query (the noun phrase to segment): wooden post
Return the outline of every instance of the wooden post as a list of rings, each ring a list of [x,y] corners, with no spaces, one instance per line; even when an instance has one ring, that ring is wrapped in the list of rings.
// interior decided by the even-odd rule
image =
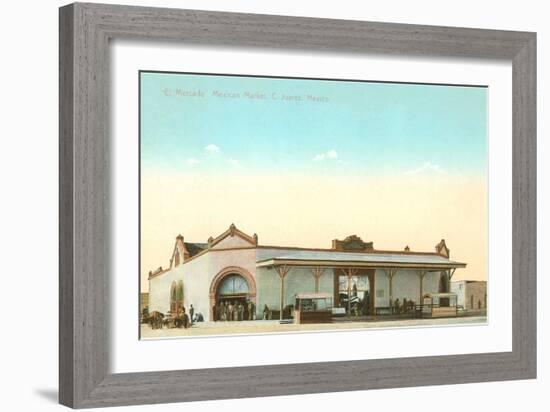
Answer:
[[[391,269],[385,269],[385,272],[389,280],[389,298],[390,308],[394,307],[393,306],[393,278],[396,273],[397,273],[397,269],[393,269],[389,268]]]
[[[311,268],[313,276],[314,276],[315,280],[315,292],[318,293],[319,293],[320,287],[319,281],[321,276],[324,271],[324,268],[318,267],[315,267]]]
[[[424,270],[420,270],[419,272],[420,284],[420,299],[419,304],[422,305],[423,303],[423,281],[424,277],[428,272]]]
[[[351,269],[348,269],[347,275],[348,279],[348,283],[347,281],[348,287],[348,316],[351,316]]]
[[[280,320],[283,320],[284,300],[284,276],[282,276],[280,275],[281,280],[280,297]]]
[[[393,270],[391,269],[390,268],[388,272],[389,280],[389,293],[390,307],[392,307],[393,303]]]
[[[280,320],[283,320],[284,298],[284,280],[290,269],[291,268],[285,265],[281,265],[283,266],[274,266],[275,269],[279,275],[281,280],[280,299]]]

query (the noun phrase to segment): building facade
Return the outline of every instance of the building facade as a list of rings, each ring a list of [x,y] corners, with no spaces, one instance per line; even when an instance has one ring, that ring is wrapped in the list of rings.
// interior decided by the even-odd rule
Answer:
[[[149,293],[145,292],[146,293],[140,293],[140,313],[142,313],[145,308],[148,308],[149,304]]]
[[[400,251],[376,250],[372,242],[363,242],[359,237],[352,235],[343,240],[333,240],[331,248],[323,249],[260,245],[256,234],[251,236],[239,230],[232,224],[224,233],[203,243],[184,242],[184,236],[177,236],[168,267],[149,272],[149,310],[165,313],[183,306],[187,309],[192,305],[195,313],[201,313],[206,321],[218,320],[217,308],[222,304],[242,305],[246,308],[252,308],[251,313],[245,315],[243,319],[262,319],[268,310],[270,318],[276,319],[291,316],[295,296],[299,293],[317,292],[332,294],[334,306],[349,314],[372,315],[381,312],[394,305],[397,299],[419,303],[426,292],[449,292],[452,276],[457,268],[464,268],[467,264],[450,260],[450,252],[443,239],[436,246],[434,252],[413,252],[407,247]]]
[[[457,295],[457,304],[465,309],[465,310],[470,311],[487,310],[487,281],[460,280],[451,282],[451,291]]]

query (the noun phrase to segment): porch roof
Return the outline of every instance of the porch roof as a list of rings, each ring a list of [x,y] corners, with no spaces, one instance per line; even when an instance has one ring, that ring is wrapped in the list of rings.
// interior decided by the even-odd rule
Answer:
[[[282,252],[256,262],[256,267],[265,267],[285,265],[287,266],[322,267],[329,267],[333,268],[346,267],[363,267],[396,268],[443,269],[462,268],[466,267],[466,263],[452,261],[443,256],[435,254],[393,253],[359,253],[324,251],[293,251],[289,253]]]

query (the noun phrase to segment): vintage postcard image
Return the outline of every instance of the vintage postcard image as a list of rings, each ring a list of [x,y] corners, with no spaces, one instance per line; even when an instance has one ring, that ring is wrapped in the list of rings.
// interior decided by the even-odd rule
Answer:
[[[218,335],[295,332],[345,329],[481,323],[487,322],[487,88],[482,86],[378,82],[348,79],[321,79],[145,71],[139,72],[140,211],[140,339]]]

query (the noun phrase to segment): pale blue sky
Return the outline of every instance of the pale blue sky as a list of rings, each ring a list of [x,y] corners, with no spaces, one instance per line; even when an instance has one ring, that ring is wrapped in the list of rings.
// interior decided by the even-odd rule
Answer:
[[[398,175],[416,173],[485,174],[487,149],[487,88],[473,87],[265,78],[205,75],[172,74],[141,72],[141,158],[143,171],[161,170],[165,171],[218,173],[230,170],[256,174],[329,172],[377,175]],[[265,99],[250,99],[245,92],[264,94]],[[284,101],[282,96],[300,96],[301,101]],[[325,101],[308,101],[308,94]],[[203,97],[187,95],[200,90]],[[215,91],[229,94],[224,97],[215,96]]]

